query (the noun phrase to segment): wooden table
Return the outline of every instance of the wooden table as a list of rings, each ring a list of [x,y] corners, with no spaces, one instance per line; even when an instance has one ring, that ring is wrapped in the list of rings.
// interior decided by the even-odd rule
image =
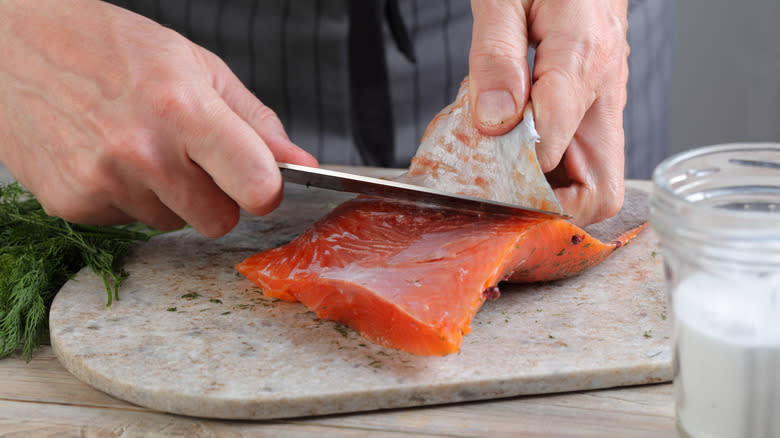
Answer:
[[[202,437],[281,436],[353,437],[448,436],[467,437],[478,436],[505,437],[516,436],[543,437],[652,437],[675,436],[672,384],[660,384],[617,389],[522,397],[490,401],[320,417],[269,421],[219,421],[163,414],[121,401],[94,389],[76,379],[60,365],[49,345],[41,348],[29,363],[17,357],[0,360],[0,436],[25,437],[160,436]]]
[[[0,360],[0,436],[25,437],[113,436],[122,437],[149,436],[213,437],[218,436],[308,436],[329,437],[472,436],[589,437],[652,437],[675,436],[672,384],[650,385],[617,389],[522,397],[498,400],[310,418],[250,422],[238,421],[219,421],[164,414],[121,401],[94,389],[78,380],[61,366],[49,346],[45,344],[28,363],[17,357]],[[0,182],[9,180],[7,172],[0,165]]]

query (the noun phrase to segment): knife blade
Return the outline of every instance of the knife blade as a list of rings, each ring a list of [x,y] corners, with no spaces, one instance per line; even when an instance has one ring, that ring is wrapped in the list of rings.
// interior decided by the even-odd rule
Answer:
[[[284,181],[302,185],[344,192],[365,194],[374,196],[428,204],[454,209],[511,215],[531,213],[564,218],[572,217],[564,214],[469,196],[449,193],[426,187],[332,170],[278,162],[278,166]]]

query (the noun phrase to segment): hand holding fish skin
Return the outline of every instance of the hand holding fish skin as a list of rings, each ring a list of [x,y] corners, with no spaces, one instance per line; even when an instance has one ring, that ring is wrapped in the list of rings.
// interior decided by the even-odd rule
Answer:
[[[108,224],[139,220],[161,229],[174,229],[186,222],[207,236],[216,237],[228,232],[238,220],[239,206],[254,214],[268,213],[280,201],[282,183],[275,160],[316,166],[314,158],[290,142],[274,112],[257,100],[216,56],[174,32],[134,13],[96,0],[38,0],[34,2],[0,1],[0,133],[0,159],[20,182],[35,194],[48,213],[74,222]]]
[[[473,0],[474,27],[470,58],[470,79],[471,101],[476,102],[477,128],[485,134],[500,135],[514,128],[527,102],[532,104],[541,141],[537,146],[538,159],[565,211],[573,215],[580,226],[594,223],[616,214],[622,204],[624,185],[624,135],[622,126],[628,74],[627,0],[561,1],[527,0]],[[529,45],[537,47],[532,79],[526,60]]]

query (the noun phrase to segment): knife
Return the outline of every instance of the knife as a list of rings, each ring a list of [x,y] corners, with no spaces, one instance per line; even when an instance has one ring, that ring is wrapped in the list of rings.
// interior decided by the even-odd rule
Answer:
[[[278,166],[284,181],[307,186],[328,189],[343,192],[358,193],[381,197],[428,204],[449,208],[481,212],[514,215],[531,213],[570,219],[570,215],[463,195],[449,193],[426,187],[332,170],[278,162]]]

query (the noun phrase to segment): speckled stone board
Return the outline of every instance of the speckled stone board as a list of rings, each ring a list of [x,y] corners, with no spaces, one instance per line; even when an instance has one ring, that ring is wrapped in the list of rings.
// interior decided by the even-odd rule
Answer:
[[[60,361],[78,378],[107,393],[142,406],[178,414],[229,419],[261,419],[315,415],[640,384],[671,380],[671,327],[663,285],[662,265],[656,235],[649,229],[595,268],[575,278],[543,284],[501,286],[501,298],[486,303],[477,315],[459,353],[444,357],[418,357],[376,345],[337,323],[319,320],[302,305],[266,299],[254,285],[236,273],[232,266],[254,252],[287,242],[344,198],[342,194],[289,187],[281,208],[263,218],[243,218],[238,228],[220,240],[205,239],[190,229],[160,236],[133,249],[126,268],[130,276],[120,289],[120,300],[106,309],[106,294],[102,281],[86,268],[64,286],[55,299],[50,316],[51,343]]]

